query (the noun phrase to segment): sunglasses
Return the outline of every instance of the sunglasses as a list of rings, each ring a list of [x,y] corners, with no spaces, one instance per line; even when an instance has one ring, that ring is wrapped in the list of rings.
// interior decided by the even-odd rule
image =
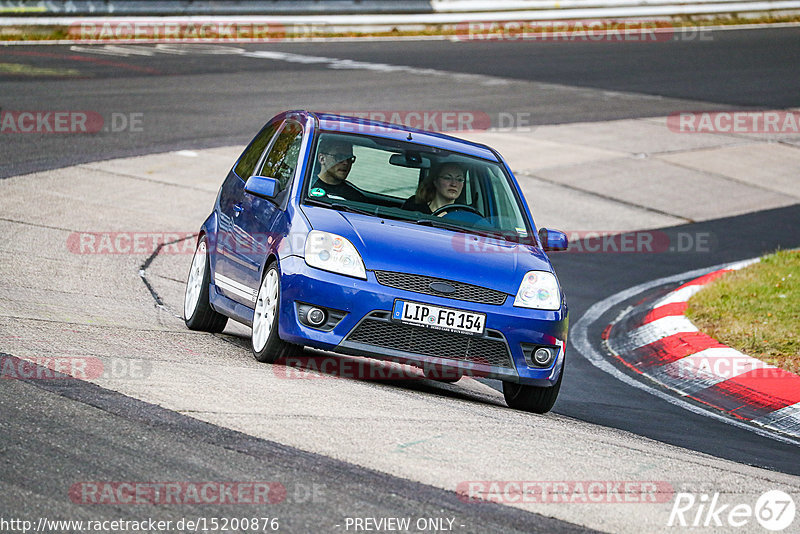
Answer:
[[[326,155],[333,157],[336,160],[337,164],[346,162],[353,163],[356,161],[356,156],[351,154],[342,153],[334,154],[330,153]]]

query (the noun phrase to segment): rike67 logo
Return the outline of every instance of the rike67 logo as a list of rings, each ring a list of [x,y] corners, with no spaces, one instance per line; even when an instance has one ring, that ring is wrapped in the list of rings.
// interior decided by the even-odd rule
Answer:
[[[726,502],[718,493],[710,494],[677,493],[667,524],[670,527],[688,527],[696,529],[700,527],[721,528],[741,528],[752,524],[753,519],[765,529],[775,532],[783,531],[793,524],[796,513],[796,506],[792,496],[780,490],[772,490],[764,493],[756,501],[754,505],[747,503]]]

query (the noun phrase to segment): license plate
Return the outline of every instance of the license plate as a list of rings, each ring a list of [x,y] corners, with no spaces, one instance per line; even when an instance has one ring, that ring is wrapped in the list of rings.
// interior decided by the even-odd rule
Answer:
[[[484,333],[485,323],[485,314],[475,313],[462,310],[440,307],[408,301],[397,300],[394,305],[392,317],[396,320],[408,324],[446,331],[478,335]]]

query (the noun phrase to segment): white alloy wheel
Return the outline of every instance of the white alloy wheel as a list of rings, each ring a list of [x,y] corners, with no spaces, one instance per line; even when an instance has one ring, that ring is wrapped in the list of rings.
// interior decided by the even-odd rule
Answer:
[[[187,278],[184,300],[184,317],[186,326],[191,330],[215,333],[222,332],[227,322],[228,318],[214,310],[210,303],[210,272],[208,248],[206,236],[202,236],[197,246]]]
[[[207,256],[206,241],[201,241],[196,250],[192,263],[186,286],[184,305],[184,317],[188,319],[194,315],[202,291],[207,262]]]
[[[253,348],[255,352],[259,352],[263,351],[272,332],[273,328],[276,323],[276,315],[278,308],[278,290],[279,278],[277,269],[270,269],[264,278],[260,287],[255,308],[253,322],[253,334],[252,338]]]

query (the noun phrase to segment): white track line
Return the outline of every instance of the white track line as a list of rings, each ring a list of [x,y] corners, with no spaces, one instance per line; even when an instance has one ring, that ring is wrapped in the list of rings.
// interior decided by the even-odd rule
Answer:
[[[693,413],[719,421],[773,440],[793,445],[800,445],[800,441],[709,411],[670,394],[643,383],[614,367],[599,351],[595,349],[588,336],[588,328],[597,321],[611,308],[651,288],[670,283],[693,279],[713,271],[728,268],[733,264],[723,264],[715,266],[686,272],[643,283],[613,295],[591,306],[572,328],[572,341],[577,350],[591,363],[596,367],[628,385],[644,391],[678,407],[682,408]]]

